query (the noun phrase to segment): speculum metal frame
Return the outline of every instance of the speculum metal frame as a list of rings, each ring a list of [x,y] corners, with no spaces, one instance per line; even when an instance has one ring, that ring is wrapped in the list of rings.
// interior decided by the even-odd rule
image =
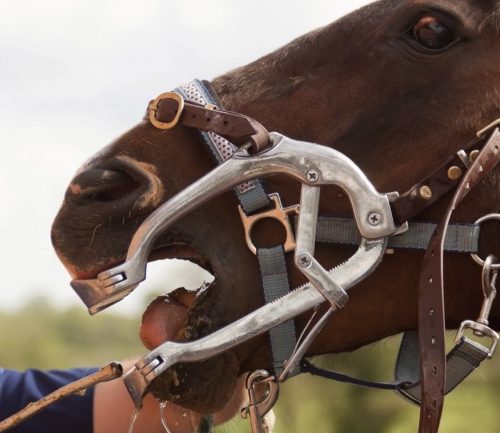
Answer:
[[[333,149],[315,144],[293,140],[277,133],[271,133],[274,146],[256,155],[249,155],[244,149],[162,205],[143,222],[133,237],[125,263],[101,273],[93,280],[76,281],[73,285],[93,314],[128,295],[146,276],[147,259],[157,237],[184,216],[212,198],[248,180],[278,174],[290,176],[302,183],[300,207],[296,235],[295,264],[310,281],[289,294],[252,312],[233,323],[195,342],[166,342],[142,358],[123,378],[135,405],[139,408],[151,382],[168,368],[179,362],[196,362],[213,357],[277,326],[328,300],[333,310],[343,307],[348,299],[347,291],[365,278],[375,270],[383,258],[388,237],[402,230],[394,225],[389,201],[395,195],[379,193],[363,173],[348,157]],[[321,186],[335,185],[343,189],[349,198],[361,237],[359,248],[348,261],[329,271],[325,270],[314,257],[315,234]]]

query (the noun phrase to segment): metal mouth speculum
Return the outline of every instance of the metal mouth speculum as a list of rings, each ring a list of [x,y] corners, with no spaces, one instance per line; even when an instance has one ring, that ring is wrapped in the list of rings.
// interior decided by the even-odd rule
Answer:
[[[189,212],[216,196],[243,182],[275,174],[283,174],[294,178],[302,183],[301,206],[296,236],[297,246],[295,256],[295,264],[311,282],[284,297],[266,305],[231,324],[197,341],[188,343],[166,342],[140,360],[125,376],[124,381],[136,407],[141,407],[143,399],[152,381],[170,367],[179,362],[194,362],[213,357],[281,324],[327,300],[334,309],[341,308],[347,301],[347,290],[355,285],[376,269],[383,257],[388,237],[397,231],[393,221],[388,195],[378,193],[360,169],[346,156],[330,148],[310,143],[293,140],[276,133],[272,133],[273,147],[256,155],[249,155],[243,150],[161,206],[144,221],[133,237],[125,263],[102,273],[95,280],[72,282],[91,312],[96,312],[130,293],[146,276],[147,257],[157,236]],[[346,192],[351,202],[355,219],[362,237],[358,251],[345,263],[328,272],[314,259],[315,228],[319,202],[319,192],[322,185],[337,185]]]
[[[146,278],[146,270],[148,255],[158,235],[184,216],[211,199],[245,181],[277,174],[284,174],[298,180],[317,196],[322,185],[337,185],[346,192],[351,202],[355,219],[362,237],[366,239],[378,239],[392,235],[396,232],[387,195],[378,193],[364,174],[348,157],[333,149],[315,144],[293,140],[277,133],[272,133],[271,137],[274,145],[269,149],[253,156],[242,151],[191,185],[154,211],[141,225],[134,235],[129,247],[126,261],[122,264],[99,274],[96,279],[86,280],[73,280],[72,286],[88,308],[90,313],[94,314],[124,298],[141,282]],[[306,236],[306,229],[303,238],[312,236]],[[306,244],[311,245],[310,239]]]
[[[141,407],[143,399],[152,381],[170,367],[179,362],[194,362],[213,357],[281,324],[327,300],[333,310],[340,308],[347,302],[347,290],[355,285],[376,269],[383,257],[388,237],[397,232],[392,216],[388,195],[379,193],[359,168],[346,156],[333,149],[315,144],[293,140],[277,133],[271,133],[273,147],[253,156],[243,150],[162,205],[146,219],[135,233],[130,245],[125,263],[101,273],[93,280],[73,281],[72,285],[89,308],[90,313],[94,313],[120,300],[133,290],[146,276],[147,259],[156,238],[178,220],[214,197],[243,182],[276,174],[283,174],[302,182],[301,202],[296,237],[295,263],[310,282],[280,299],[264,306],[231,324],[197,341],[188,343],[166,342],[141,359],[123,378],[136,407]],[[357,226],[362,237],[359,249],[347,262],[328,272],[314,259],[315,230],[319,203],[320,187],[326,185],[336,185],[346,192],[350,200]]]

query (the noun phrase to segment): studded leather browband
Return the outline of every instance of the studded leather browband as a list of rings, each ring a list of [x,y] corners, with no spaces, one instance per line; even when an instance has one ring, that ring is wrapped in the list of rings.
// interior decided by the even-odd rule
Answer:
[[[459,185],[465,173],[470,167],[479,153],[486,140],[485,136],[480,136],[467,145],[455,155],[452,156],[432,173],[424,178],[395,200],[391,205],[394,219],[398,224],[402,224],[410,220],[427,208],[438,201],[446,194],[451,191]]]

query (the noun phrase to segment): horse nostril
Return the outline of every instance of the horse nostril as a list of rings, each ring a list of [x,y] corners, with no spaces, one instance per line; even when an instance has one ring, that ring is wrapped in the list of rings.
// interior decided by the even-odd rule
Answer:
[[[67,201],[77,206],[88,207],[93,214],[110,214],[115,215],[120,214],[128,218],[136,216],[154,208],[161,202],[164,191],[162,182],[156,173],[156,167],[151,164],[139,161],[124,155],[108,159],[104,159],[93,165],[89,165],[77,174],[68,188],[66,196]]]
[[[126,173],[117,170],[111,169],[92,168],[84,171],[75,177],[69,188],[68,194],[77,200],[97,202],[108,202],[118,200],[131,194],[140,187],[139,182]]]

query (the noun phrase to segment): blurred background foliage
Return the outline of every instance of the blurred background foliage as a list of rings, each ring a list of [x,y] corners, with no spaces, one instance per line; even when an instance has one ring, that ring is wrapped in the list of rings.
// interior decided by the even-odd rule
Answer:
[[[145,350],[139,342],[138,331],[141,317],[128,317],[105,312],[91,318],[83,308],[76,307],[63,310],[54,308],[44,298],[33,300],[22,309],[14,313],[0,311],[0,366],[13,369],[37,368],[46,369],[101,365],[111,360],[119,360],[143,354]],[[362,389],[349,385],[332,382],[302,374],[284,384],[275,411],[277,418],[275,433],[403,433],[417,431],[418,409],[402,400],[392,392]],[[487,363],[447,398],[441,433],[468,433],[475,430],[484,433],[496,433],[500,431],[500,415],[498,410],[500,402],[500,370],[496,359]],[[394,360],[399,342],[399,337],[394,337],[363,348],[355,353],[320,357],[315,360],[317,364],[367,379],[378,380],[391,380]],[[249,431],[247,426],[235,421],[217,429],[220,433],[237,433]]]
[[[21,370],[28,368],[53,369],[76,367],[98,366],[112,360],[119,360],[142,354],[146,351],[140,343],[138,336],[140,317],[131,318],[106,312],[92,317],[82,308],[76,306],[66,309],[55,309],[45,298],[36,298],[17,312],[0,312],[0,367]]]

